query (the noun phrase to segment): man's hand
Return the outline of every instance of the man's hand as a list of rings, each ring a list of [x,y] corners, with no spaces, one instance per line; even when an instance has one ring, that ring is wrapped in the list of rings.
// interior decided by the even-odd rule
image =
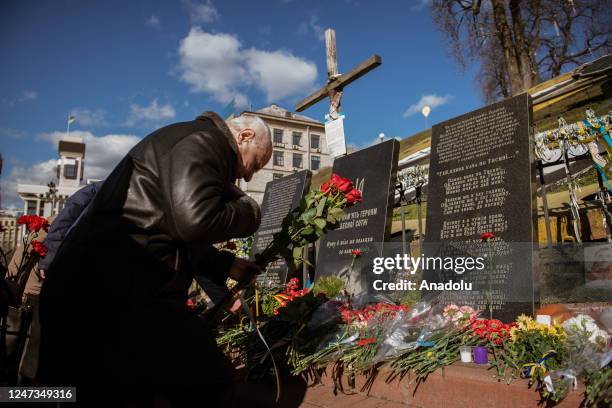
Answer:
[[[235,296],[232,304],[229,308],[228,311],[233,314],[237,313],[241,308],[242,306],[242,304],[240,296]],[[243,290],[238,292],[241,294],[245,291]]]
[[[239,282],[249,282],[255,279],[256,275],[261,274],[261,269],[254,263],[250,261],[239,258],[235,258],[229,270],[229,277]]]

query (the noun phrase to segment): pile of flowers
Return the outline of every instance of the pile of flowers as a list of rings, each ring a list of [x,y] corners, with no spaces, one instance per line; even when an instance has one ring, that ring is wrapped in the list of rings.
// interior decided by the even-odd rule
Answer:
[[[316,377],[328,366],[332,367],[332,377],[336,384],[341,384],[342,373],[373,375],[380,366],[387,364],[392,368],[388,381],[410,374],[417,383],[426,380],[429,374],[460,359],[459,349],[463,346],[485,346],[489,352],[490,367],[496,369],[498,380],[510,382],[519,377],[526,378],[540,393],[544,401],[559,402],[571,390],[576,379],[583,378],[587,384],[585,406],[606,406],[610,397],[610,355],[605,361],[610,339],[589,316],[581,316],[568,320],[563,326],[542,324],[527,316],[521,315],[512,323],[478,317],[479,312],[469,305],[441,304],[422,302],[409,307],[379,300],[356,307],[350,304],[351,298],[328,278],[320,281],[325,290],[317,287],[317,280],[313,288],[301,289],[297,279],[291,280],[281,292],[272,294],[262,301],[274,307],[264,310],[260,328],[279,361],[284,361],[295,375],[308,371]],[[265,366],[265,352],[257,345],[256,336],[250,325],[244,325],[236,332],[237,344],[249,351],[243,355],[249,368],[260,373],[268,371],[257,368]]]

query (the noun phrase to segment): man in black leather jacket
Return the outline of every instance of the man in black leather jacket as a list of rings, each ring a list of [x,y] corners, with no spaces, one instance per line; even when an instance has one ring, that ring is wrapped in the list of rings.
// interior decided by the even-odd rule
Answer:
[[[218,404],[225,405],[234,370],[216,346],[214,337],[186,307],[187,291],[196,271],[214,283],[223,284],[228,276],[240,280],[254,276],[260,271],[254,264],[233,257],[230,253],[217,251],[212,244],[236,237],[252,235],[260,224],[259,206],[234,185],[237,178],[249,179],[266,164],[272,153],[269,129],[260,118],[243,116],[226,123],[214,113],[206,112],[193,121],[173,124],[153,132],[136,145],[109,175],[84,213],[65,239],[47,271],[40,298],[41,338],[40,378],[50,384],[77,386],[77,400],[87,405],[99,403],[108,407],[110,403],[151,405],[156,398],[178,406],[190,400],[196,390],[204,394],[209,390],[219,397]],[[206,395],[207,406],[215,406],[215,401]]]

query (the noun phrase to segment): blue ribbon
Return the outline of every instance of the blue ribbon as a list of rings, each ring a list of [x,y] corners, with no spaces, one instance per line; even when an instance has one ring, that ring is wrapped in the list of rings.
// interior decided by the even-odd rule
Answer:
[[[590,128],[595,130],[599,132],[602,136],[610,148],[612,149],[612,139],[609,135],[599,117],[594,119],[597,121],[598,127],[597,127],[591,123],[588,119],[584,119],[583,122],[587,128]]]
[[[543,355],[541,359],[539,359],[537,363],[528,363],[524,364],[521,368],[521,378],[532,378],[533,374],[534,374],[536,369],[541,369],[545,374],[548,370],[547,362],[550,358],[555,356],[558,354],[554,350],[550,350]]]

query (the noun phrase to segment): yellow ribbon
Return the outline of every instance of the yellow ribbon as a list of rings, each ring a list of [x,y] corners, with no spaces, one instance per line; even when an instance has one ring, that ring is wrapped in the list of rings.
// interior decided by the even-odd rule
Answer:
[[[542,374],[546,374],[548,371],[547,360],[557,355],[556,351],[551,350],[543,354],[542,358],[537,361],[539,362],[533,363],[527,363],[522,365],[521,370],[521,378],[532,378],[535,373],[538,369],[542,371]]]

